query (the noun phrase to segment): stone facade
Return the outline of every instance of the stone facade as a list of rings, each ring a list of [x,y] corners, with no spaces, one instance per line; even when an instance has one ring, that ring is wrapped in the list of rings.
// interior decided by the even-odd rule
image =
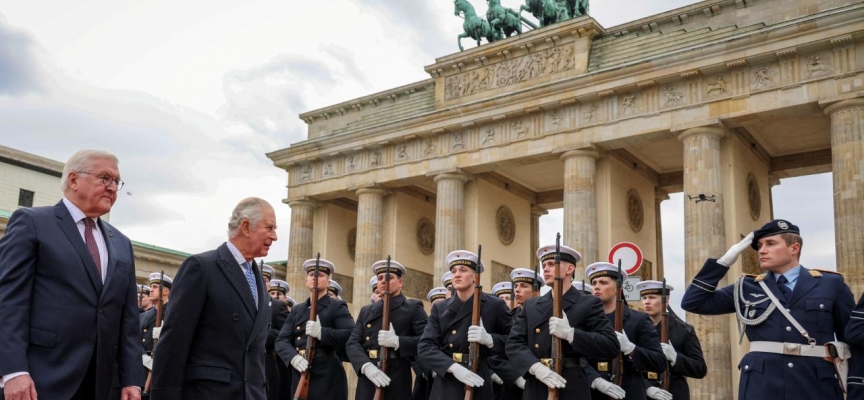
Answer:
[[[436,286],[445,270],[443,256],[454,249],[483,247],[483,258],[494,268],[481,282],[487,288],[508,268],[533,266],[539,230],[536,219],[548,209],[564,208],[563,243],[581,251],[586,263],[604,259],[610,247],[619,241],[637,242],[645,254],[646,276],[658,277],[663,272],[659,204],[670,193],[685,192],[685,280],[689,281],[707,257],[716,257],[747,233],[772,218],[771,187],[778,179],[833,170],[838,267],[857,294],[863,289],[861,234],[864,188],[860,172],[864,157],[861,131],[864,88],[864,4],[859,0],[710,0],[607,29],[589,17],[581,17],[442,58],[425,68],[431,79],[301,114],[309,129],[308,139],[267,155],[288,174],[288,203],[316,203],[311,244],[305,234],[309,219],[296,231],[304,254],[288,257],[300,259],[332,248],[331,242],[368,222],[363,191],[375,187],[385,192],[383,198],[380,254],[416,260],[412,267],[431,275]],[[737,372],[733,365],[747,349],[738,345],[731,318],[690,318],[702,338],[710,373],[692,384],[694,398],[736,398]],[[419,217],[427,218],[435,227],[434,255],[423,254],[413,241],[416,235],[397,234],[417,227]],[[495,214],[503,205],[513,212],[515,235],[510,245],[499,240]],[[368,260],[354,261],[353,276],[363,276]],[[744,261],[731,266],[735,274],[753,266]],[[352,211],[328,215],[333,207]]]

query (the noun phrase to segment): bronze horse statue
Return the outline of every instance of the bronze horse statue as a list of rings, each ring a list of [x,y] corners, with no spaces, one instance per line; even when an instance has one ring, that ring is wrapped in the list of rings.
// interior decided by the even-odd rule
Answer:
[[[464,50],[460,39],[469,37],[477,41],[477,46],[480,46],[481,39],[485,38],[490,43],[496,40],[496,35],[488,21],[482,18],[478,17],[473,6],[466,0],[454,0],[455,9],[454,13],[457,17],[464,13],[463,33],[457,35],[457,39],[460,51]]]
[[[588,15],[589,9],[589,0],[567,0],[567,6],[568,12],[570,17],[574,18],[586,15]]]
[[[505,37],[510,37],[513,33],[522,34],[522,22],[518,13],[514,10],[501,6],[500,0],[487,0],[488,7],[486,16],[495,34],[497,39],[501,39]]]
[[[560,21],[560,17],[561,11],[558,3],[554,0],[526,0],[524,5],[520,6],[520,15],[523,10],[527,10],[538,19],[541,27],[550,25]]]

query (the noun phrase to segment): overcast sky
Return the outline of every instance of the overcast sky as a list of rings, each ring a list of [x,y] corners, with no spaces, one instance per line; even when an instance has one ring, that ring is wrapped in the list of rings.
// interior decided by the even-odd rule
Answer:
[[[457,50],[456,39],[463,21],[453,15],[452,0],[198,1],[22,1],[0,0],[0,144],[64,162],[79,148],[101,148],[119,155],[122,175],[127,184],[112,213],[111,221],[135,240],[188,252],[209,250],[225,240],[225,226],[231,209],[241,197],[255,195],[266,199],[276,206],[280,238],[267,259],[286,259],[290,209],[284,204],[286,173],[272,166],[265,154],[305,139],[305,125],[298,117],[299,113],[428,78],[422,67]],[[799,224],[806,235],[803,265],[834,269],[833,215],[830,174],[785,180],[774,189],[775,214]],[[693,3],[686,0],[609,0],[591,2],[591,15],[605,28]],[[683,289],[683,200],[679,193],[662,204],[665,263],[673,285]],[[541,219],[542,242],[551,242],[563,224],[560,209]],[[472,0],[479,14],[485,14],[485,1]],[[517,8],[521,1],[501,0],[504,6]],[[677,305],[684,290],[678,290],[672,300]]]

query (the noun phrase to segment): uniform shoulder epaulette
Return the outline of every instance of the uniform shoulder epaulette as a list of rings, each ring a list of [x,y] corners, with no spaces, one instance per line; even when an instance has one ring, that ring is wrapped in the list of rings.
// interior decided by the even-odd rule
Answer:
[[[836,271],[825,270],[821,269],[810,269],[809,273],[810,271],[811,276],[818,277],[816,276],[821,276],[821,273],[826,273],[838,275],[843,276],[842,274]]]
[[[756,276],[754,280],[757,282],[762,282],[760,281],[764,280],[767,275],[767,274],[764,273],[757,276]]]

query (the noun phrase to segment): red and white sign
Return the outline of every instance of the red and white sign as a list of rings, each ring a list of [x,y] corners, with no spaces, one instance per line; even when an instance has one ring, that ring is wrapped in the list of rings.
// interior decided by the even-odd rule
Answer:
[[[640,248],[635,244],[627,242],[621,242],[612,247],[608,256],[608,262],[617,265],[619,260],[621,261],[621,268],[625,271],[627,275],[631,275],[638,271],[643,263],[643,255]]]

